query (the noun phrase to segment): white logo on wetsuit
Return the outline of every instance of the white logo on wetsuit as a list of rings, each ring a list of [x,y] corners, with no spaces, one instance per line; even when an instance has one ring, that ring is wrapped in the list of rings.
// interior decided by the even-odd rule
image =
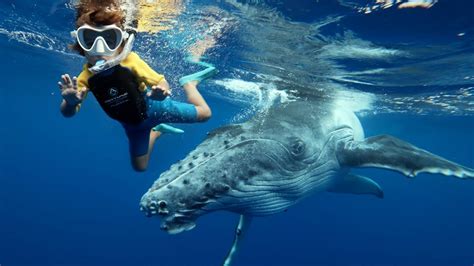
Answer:
[[[109,95],[113,97],[117,95],[118,94],[118,90],[115,88],[110,88],[109,91]]]

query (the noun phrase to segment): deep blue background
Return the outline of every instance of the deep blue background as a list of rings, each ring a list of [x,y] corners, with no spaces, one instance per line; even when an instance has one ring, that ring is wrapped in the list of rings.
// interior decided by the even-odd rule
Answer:
[[[60,96],[56,84],[61,73],[76,73],[80,71],[80,59],[55,52],[49,52],[0,38],[0,49],[4,64],[0,65],[2,80],[0,91],[0,116],[2,120],[0,144],[0,265],[49,265],[58,264],[83,265],[218,265],[230,246],[237,214],[216,213],[201,218],[193,231],[171,236],[159,231],[159,220],[146,218],[138,209],[139,199],[163,170],[182,157],[202,140],[207,131],[226,123],[243,108],[211,97],[203,84],[202,92],[214,110],[214,118],[207,123],[183,126],[187,134],[165,136],[157,142],[148,173],[135,173],[130,168],[126,139],[121,126],[107,118],[93,98],[89,97],[79,115],[68,120],[59,114]],[[242,265],[473,265],[474,258],[474,182],[449,177],[423,174],[414,179],[408,179],[399,174],[375,169],[357,169],[357,173],[372,177],[384,188],[385,198],[381,200],[373,197],[324,193],[307,199],[282,214],[254,220],[238,261]],[[367,135],[388,133],[464,165],[474,167],[474,117],[465,117],[386,114],[361,118]]]

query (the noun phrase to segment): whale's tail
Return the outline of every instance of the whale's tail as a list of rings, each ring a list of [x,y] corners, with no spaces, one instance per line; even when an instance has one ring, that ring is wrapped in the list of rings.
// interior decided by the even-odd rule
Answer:
[[[409,177],[413,177],[420,173],[437,173],[449,176],[453,176],[464,179],[470,178],[474,180],[474,170],[460,165],[426,151],[399,139],[388,135],[379,135],[360,141],[341,142],[338,148],[338,159],[341,164],[353,167],[375,167],[398,171]]]

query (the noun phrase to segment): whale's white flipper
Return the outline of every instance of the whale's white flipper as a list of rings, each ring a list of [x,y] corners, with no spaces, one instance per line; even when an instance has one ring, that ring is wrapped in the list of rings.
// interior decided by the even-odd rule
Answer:
[[[333,187],[328,190],[328,192],[340,193],[357,194],[369,194],[374,195],[380,198],[383,198],[384,194],[382,189],[376,182],[369,178],[361,176],[349,174],[345,177]]]
[[[398,171],[409,177],[413,177],[420,173],[438,173],[449,176],[455,176],[459,178],[474,178],[474,170],[462,166],[426,151],[399,139],[388,135],[380,135],[368,138],[362,141],[353,141],[343,142],[338,148],[338,159],[341,164],[354,167],[378,167]]]
[[[252,217],[248,216],[242,215],[241,214],[239,222],[237,226],[234,239],[233,244],[230,251],[229,252],[224,261],[223,266],[230,266],[235,258],[239,249],[244,236],[250,225]]]

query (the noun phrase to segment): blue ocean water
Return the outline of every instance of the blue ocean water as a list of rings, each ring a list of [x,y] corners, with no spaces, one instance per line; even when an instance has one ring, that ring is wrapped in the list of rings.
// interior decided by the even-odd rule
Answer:
[[[393,135],[465,166],[474,168],[474,49],[472,1],[438,1],[430,8],[401,9],[396,6],[381,8],[373,1],[192,1],[181,3],[188,8],[171,23],[171,28],[158,34],[143,33],[137,41],[136,50],[158,71],[164,73],[176,88],[179,77],[191,71],[183,60],[186,47],[196,34],[217,34],[194,22],[203,21],[220,26],[218,42],[205,56],[221,70],[215,79],[202,84],[201,90],[213,110],[213,118],[205,124],[182,125],[186,134],[165,136],[157,142],[147,173],[136,173],[130,167],[126,137],[121,126],[107,117],[90,95],[75,118],[64,119],[59,112],[60,95],[56,84],[62,73],[79,73],[83,58],[68,52],[69,32],[73,27],[74,12],[67,1],[7,1],[0,2],[0,51],[5,63],[0,66],[3,80],[0,90],[0,112],[2,120],[0,147],[0,265],[218,265],[230,247],[238,215],[229,213],[216,213],[200,218],[194,230],[177,235],[167,235],[159,229],[159,220],[144,217],[138,206],[140,198],[160,174],[200,143],[207,132],[221,125],[244,121],[267,106],[273,97],[310,100],[316,88],[345,91],[349,101],[356,106],[367,136],[385,133]],[[474,182],[437,175],[422,174],[414,179],[380,169],[357,169],[357,173],[374,178],[384,189],[385,198],[324,193],[308,198],[281,214],[255,219],[235,265],[472,265],[474,261]],[[374,9],[367,15],[364,10],[368,6]]]

